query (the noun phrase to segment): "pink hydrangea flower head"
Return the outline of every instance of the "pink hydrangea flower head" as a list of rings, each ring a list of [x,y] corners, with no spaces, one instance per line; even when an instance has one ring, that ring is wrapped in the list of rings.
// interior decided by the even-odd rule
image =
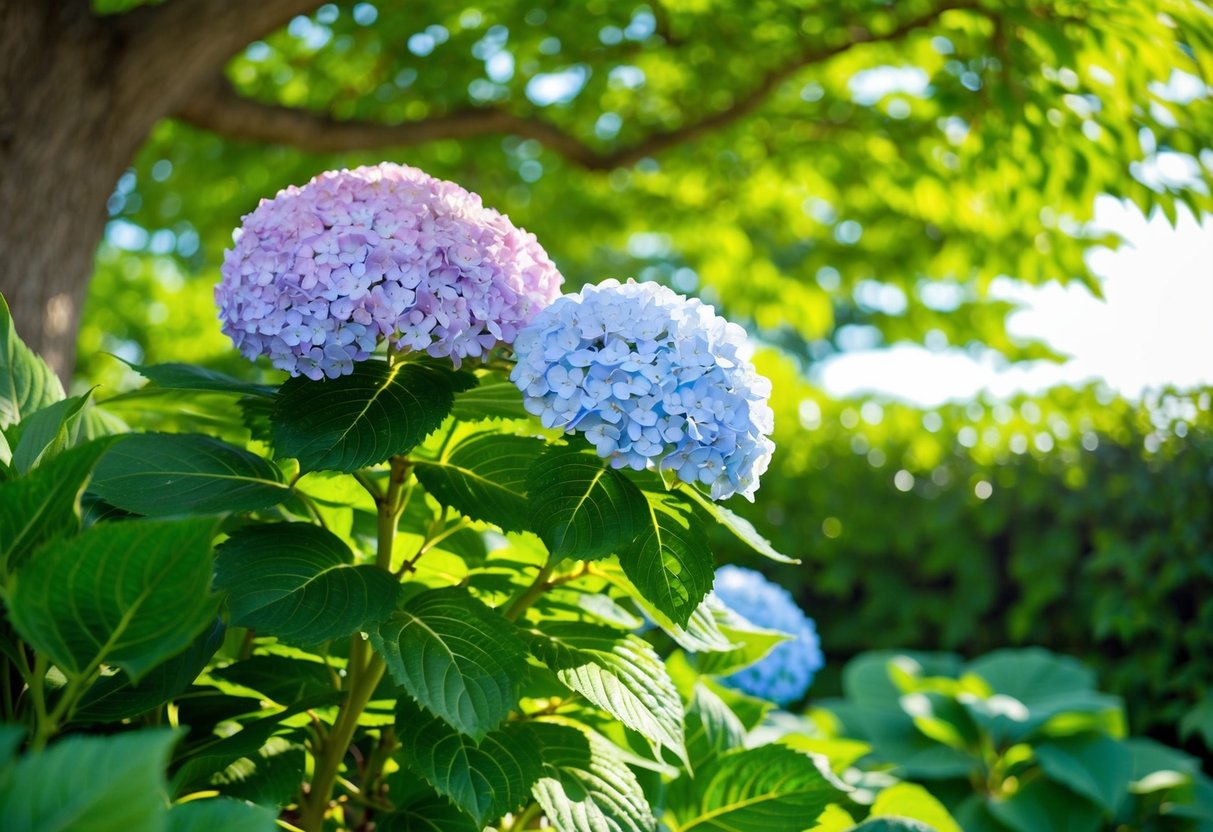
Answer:
[[[277,368],[315,379],[349,374],[355,362],[367,359],[382,338],[396,348],[451,358],[457,367],[463,359],[484,357],[499,341],[511,345],[518,331],[559,295],[562,277],[535,238],[459,186],[407,166],[385,163],[376,166],[322,173],[302,187],[289,186],[245,216],[225,257],[215,295],[223,331],[249,360],[265,354]]]

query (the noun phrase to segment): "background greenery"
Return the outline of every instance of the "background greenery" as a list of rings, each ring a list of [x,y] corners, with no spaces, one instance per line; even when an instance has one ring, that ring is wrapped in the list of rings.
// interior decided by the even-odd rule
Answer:
[[[1213,27],[1206,7],[1190,2],[769,2],[496,2],[455,5],[435,2],[330,4],[249,48],[228,67],[228,80],[246,98],[296,113],[398,126],[486,107],[561,128],[583,151],[502,133],[335,154],[262,142],[228,140],[182,121],[162,121],[110,200],[111,230],[100,252],[81,334],[79,376],[112,392],[135,383],[109,352],[141,361],[189,360],[233,370],[239,361],[217,330],[210,294],[230,231],[258,199],[330,167],[392,158],[459,181],[538,235],[573,286],[632,273],[717,302],[769,346],[760,361],[775,383],[779,451],[752,516],[763,531],[807,565],[773,572],[815,616],[834,672],[852,654],[873,647],[947,648],[971,657],[1003,644],[1041,644],[1094,663],[1104,688],[1126,697],[1133,726],[1207,756],[1213,736],[1213,561],[1209,516],[1213,460],[1208,392],[1178,392],[1139,406],[1097,390],[1057,390],[1035,399],[962,404],[928,412],[887,402],[833,401],[804,379],[812,366],[859,334],[878,343],[941,343],[1016,360],[1050,357],[1048,346],[1011,341],[1003,325],[1011,305],[985,295],[992,278],[1079,281],[1099,291],[1084,254],[1117,241],[1089,229],[1095,196],[1108,193],[1173,217],[1179,203],[1209,211],[1211,98],[1176,100],[1163,86],[1176,68],[1205,79],[1213,73]],[[1199,157],[1197,182],[1166,183],[1148,175],[1160,152]],[[956,301],[933,304],[931,287],[944,287]],[[894,484],[899,470],[914,477],[908,492]],[[133,4],[107,1],[94,6],[113,13]],[[838,690],[828,673],[815,692]]]

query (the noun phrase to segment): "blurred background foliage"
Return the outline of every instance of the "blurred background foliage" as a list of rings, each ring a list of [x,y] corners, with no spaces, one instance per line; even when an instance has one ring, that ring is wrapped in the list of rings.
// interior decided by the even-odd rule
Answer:
[[[779,547],[804,559],[805,566],[774,571],[817,620],[831,667],[868,648],[952,649],[970,657],[998,646],[1040,644],[1094,663],[1104,687],[1127,698],[1132,726],[1207,755],[1213,740],[1213,421],[1208,391],[1174,391],[1131,403],[1097,386],[1001,401],[982,400],[926,410],[886,400],[834,400],[808,380],[814,364],[842,350],[908,342],[1019,361],[1057,359],[1048,344],[1013,340],[1004,325],[1014,305],[986,294],[994,278],[1082,283],[1099,294],[1086,255],[1119,240],[1091,226],[1095,198],[1107,194],[1173,218],[1184,204],[1198,217],[1213,209],[1213,99],[1200,79],[1213,77],[1213,12],[1192,0],[904,0],[753,0],[391,2],[326,4],[242,52],[226,70],[233,90],[287,121],[249,121],[246,140],[232,140],[178,119],[161,123],[115,191],[80,336],[78,376],[113,392],[134,383],[114,354],[138,362],[189,360],[248,374],[217,328],[211,293],[231,231],[258,200],[325,169],[391,159],[461,182],[538,236],[574,287],[614,275],[657,280],[716,304],[755,333],[761,369],[774,380],[778,451],[755,507],[741,507]],[[342,150],[341,124],[404,128],[490,110],[506,114],[513,129],[417,143],[402,130],[398,146]],[[292,122],[278,144],[249,140]],[[93,8],[115,14],[139,3],[109,0]],[[828,671],[814,695],[837,689]],[[1177,159],[1189,175],[1167,176]]]

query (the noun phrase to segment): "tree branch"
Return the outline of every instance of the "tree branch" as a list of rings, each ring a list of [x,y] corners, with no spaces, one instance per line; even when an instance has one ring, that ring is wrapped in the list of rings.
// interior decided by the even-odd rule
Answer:
[[[886,33],[876,34],[853,26],[850,41],[836,46],[809,48],[790,61],[766,73],[751,90],[728,107],[678,127],[654,133],[633,145],[602,152],[559,127],[534,116],[519,115],[497,106],[471,108],[418,121],[390,124],[362,121],[342,121],[320,113],[259,102],[240,96],[222,76],[195,90],[175,115],[185,121],[233,139],[283,144],[314,153],[343,152],[380,148],[414,146],[442,139],[463,139],[496,134],[509,134],[535,140],[571,162],[590,170],[608,170],[626,166],[726,127],[758,110],[783,83],[805,67],[820,64],[859,45],[895,40],[931,24],[947,11],[979,8],[977,0],[948,0],[930,13],[904,22]]]
[[[120,98],[147,112],[159,108],[162,113],[174,111],[197,87],[222,69],[226,62],[251,42],[284,26],[295,16],[309,12],[322,4],[319,0],[168,0],[159,4],[141,6],[123,14],[100,18],[110,37],[115,57],[113,76]]]

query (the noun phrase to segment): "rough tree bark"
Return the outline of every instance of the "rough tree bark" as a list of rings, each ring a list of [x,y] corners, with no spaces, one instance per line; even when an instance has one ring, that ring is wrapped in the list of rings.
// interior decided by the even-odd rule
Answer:
[[[0,0],[0,267],[0,290],[7,299],[22,337],[66,380],[74,367],[77,324],[97,245],[104,231],[106,201],[119,178],[156,121],[174,112],[196,87],[214,77],[230,57],[254,39],[285,24],[294,15],[319,5],[315,0],[177,0],[115,16],[93,16],[87,0]]]

